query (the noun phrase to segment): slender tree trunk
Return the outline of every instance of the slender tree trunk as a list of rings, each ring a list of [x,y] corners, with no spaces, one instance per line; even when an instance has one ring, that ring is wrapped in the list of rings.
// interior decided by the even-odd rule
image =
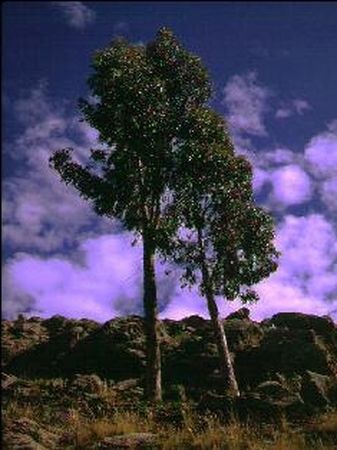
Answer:
[[[146,346],[146,397],[153,402],[162,400],[161,377],[161,361],[158,331],[157,308],[157,297],[155,277],[155,272],[154,257],[155,251],[153,243],[147,233],[144,233],[143,240],[143,256],[144,278],[144,302],[145,324]]]
[[[213,293],[209,293],[206,297],[213,328],[215,333],[216,343],[218,351],[220,366],[221,374],[223,378],[225,390],[233,397],[239,397],[240,394],[231,359],[226,336],[221,319],[220,321],[217,305],[213,295]]]
[[[201,232],[199,229],[199,245],[201,246],[202,268],[202,278],[208,309],[211,319],[213,330],[214,330],[219,359],[220,369],[223,381],[225,391],[232,397],[239,397],[240,393],[234,371],[233,365],[231,359],[226,336],[223,325],[219,317],[218,307],[215,300],[207,266],[206,267],[205,258]]]

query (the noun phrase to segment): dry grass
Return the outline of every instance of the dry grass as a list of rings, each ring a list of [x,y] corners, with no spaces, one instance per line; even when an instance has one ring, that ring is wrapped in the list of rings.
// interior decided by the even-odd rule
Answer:
[[[321,432],[334,433],[337,435],[337,413],[336,411],[332,411],[321,415],[315,420],[311,426],[313,430]]]
[[[93,420],[79,419],[73,423],[74,429],[75,444],[76,448],[81,449],[85,448],[94,442],[100,441],[106,437],[111,436],[131,433],[144,432],[155,432],[156,424],[149,418],[144,418],[132,412],[121,412],[116,414],[109,418],[104,418]]]
[[[5,421],[25,417],[50,426],[62,437],[62,449],[92,449],[95,443],[109,436],[140,432],[151,432],[157,434],[163,450],[270,450],[332,450],[337,448],[330,439],[333,433],[337,434],[337,416],[336,412],[325,413],[302,427],[294,427],[284,419],[276,426],[264,426],[251,423],[243,423],[234,417],[226,423],[220,421],[215,415],[199,416],[186,406],[184,411],[182,424],[177,426],[159,421],[154,411],[150,408],[142,414],[128,411],[120,411],[108,417],[91,419],[82,415],[78,409],[71,408],[63,412],[52,411],[47,407],[20,404],[15,400],[11,400],[3,411]]]

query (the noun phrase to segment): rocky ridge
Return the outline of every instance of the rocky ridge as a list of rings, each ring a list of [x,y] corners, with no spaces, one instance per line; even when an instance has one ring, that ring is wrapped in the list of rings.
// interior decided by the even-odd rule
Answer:
[[[164,397],[164,401],[171,403],[191,400],[199,411],[209,410],[224,413],[234,406],[238,414],[243,417],[253,414],[263,418],[279,417],[280,413],[295,419],[337,407],[337,327],[331,318],[297,313],[280,313],[260,323],[252,321],[245,307],[226,318],[223,322],[242,395],[234,405],[223,395],[217,360],[217,352],[210,322],[198,316],[191,316],[179,321],[163,320],[160,325]],[[79,403],[84,414],[103,415],[119,407],[136,407],[143,402],[143,379],[145,363],[145,343],[142,318],[137,316],[113,319],[101,325],[91,320],[71,320],[58,315],[45,320],[37,317],[25,318],[21,316],[15,321],[2,320],[2,388],[4,396],[4,404],[14,398],[31,403],[47,403],[61,415]],[[34,424],[21,423],[16,425],[11,422],[7,428],[7,437],[12,444],[18,437],[18,430],[36,430]],[[52,430],[44,430],[44,444],[35,431],[36,448],[62,448],[51,444],[55,437]],[[167,407],[164,413],[179,422],[179,414],[173,405],[171,410]],[[35,437],[23,431],[20,439],[27,442]]]

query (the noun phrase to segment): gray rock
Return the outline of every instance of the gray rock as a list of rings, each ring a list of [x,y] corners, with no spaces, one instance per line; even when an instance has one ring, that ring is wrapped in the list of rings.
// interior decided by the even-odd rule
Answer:
[[[304,401],[310,405],[314,407],[323,407],[329,404],[328,392],[330,385],[330,377],[313,372],[307,370],[303,376],[302,381],[301,391],[301,395]]]
[[[250,320],[250,312],[248,308],[244,307],[228,315],[225,320],[239,319],[242,320]]]
[[[3,437],[4,447],[10,450],[57,450],[58,444],[59,436],[39,424],[34,420],[23,417],[13,421],[5,428]]]
[[[123,435],[119,435],[112,437],[108,437],[99,443],[98,448],[102,450],[117,449],[131,448],[142,449],[154,449],[159,448],[158,443],[158,439],[156,435],[151,433],[130,433]]]
[[[100,394],[107,387],[103,380],[101,380],[99,376],[95,374],[86,375],[80,374],[76,374],[72,382],[71,387],[88,393],[95,394]]]
[[[254,391],[259,394],[262,398],[265,398],[277,401],[280,400],[284,399],[290,396],[291,394],[287,388],[283,386],[280,382],[276,381],[268,381],[261,383],[256,387]]]
[[[4,391],[12,387],[15,385],[18,379],[18,378],[13,375],[5,374],[7,373],[2,372],[1,375],[1,389]]]

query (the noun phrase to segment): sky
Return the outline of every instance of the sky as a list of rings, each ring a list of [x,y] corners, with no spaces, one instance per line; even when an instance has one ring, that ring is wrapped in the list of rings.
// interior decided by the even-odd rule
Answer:
[[[89,148],[97,145],[97,132],[80,119],[77,100],[90,94],[86,84],[93,52],[108,45],[115,36],[124,36],[132,43],[148,43],[160,27],[168,26],[188,50],[200,56],[209,72],[214,92],[210,105],[227,120],[237,152],[250,160],[254,169],[253,185],[256,202],[267,209],[275,218],[276,246],[281,254],[278,271],[255,286],[260,296],[259,302],[249,307],[253,320],[261,320],[284,310],[330,316],[337,321],[337,86],[337,5],[333,2],[27,2],[7,2],[2,5],[2,110],[3,114],[2,193],[2,316],[11,320],[21,313],[47,318],[56,314],[71,318],[88,318],[101,322],[126,314],[142,314],[142,247],[130,245],[134,237],[116,221],[96,216],[88,203],[79,197],[76,190],[63,184],[56,173],[48,167],[48,159],[55,150],[73,146],[77,158],[85,162]],[[194,314],[208,317],[205,301],[196,290],[181,289],[179,283],[179,268],[168,268],[157,260],[159,317],[177,319]],[[239,308],[241,303],[218,298],[218,306],[223,316]]]

